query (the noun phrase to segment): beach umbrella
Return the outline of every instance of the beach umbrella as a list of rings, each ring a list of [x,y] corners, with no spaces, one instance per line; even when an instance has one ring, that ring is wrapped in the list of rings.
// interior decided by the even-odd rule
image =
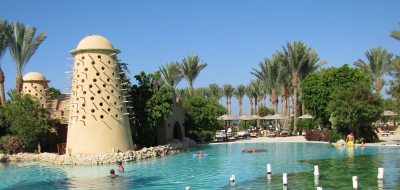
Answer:
[[[383,116],[394,116],[398,115],[398,114],[392,111],[386,110],[383,112]]]
[[[273,118],[274,120],[273,115],[269,115],[262,117],[259,119],[266,120],[273,120]]]
[[[272,114],[272,119],[279,120],[283,119],[287,119],[286,116],[282,115],[278,113],[277,113],[273,115]]]
[[[313,117],[313,116],[309,114],[304,114],[306,115],[303,115],[297,118],[304,119],[312,119]]]
[[[239,120],[241,120],[245,121],[245,128],[247,128],[246,123],[246,121],[251,120],[256,120],[260,118],[258,115],[241,115],[240,117],[239,115]]]
[[[220,120],[225,120],[223,121],[232,120],[238,120],[238,117],[236,116],[224,114],[224,115],[218,117],[217,119]]]

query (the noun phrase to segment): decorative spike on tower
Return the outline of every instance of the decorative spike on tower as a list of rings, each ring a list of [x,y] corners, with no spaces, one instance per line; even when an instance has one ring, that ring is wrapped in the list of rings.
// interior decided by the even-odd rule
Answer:
[[[132,136],[128,118],[126,105],[124,97],[126,92],[121,89],[120,73],[121,71],[116,55],[121,51],[114,49],[111,43],[107,39],[102,36],[96,35],[89,35],[80,41],[76,49],[72,50],[71,53],[74,57],[74,63],[73,67],[69,118],[66,150],[68,155],[85,154],[96,154],[111,153],[119,151],[125,151],[133,149]]]

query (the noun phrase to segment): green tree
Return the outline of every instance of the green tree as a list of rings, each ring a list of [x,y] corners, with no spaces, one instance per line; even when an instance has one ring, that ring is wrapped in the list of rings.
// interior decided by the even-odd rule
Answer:
[[[384,85],[384,80],[383,78],[385,74],[386,73],[391,69],[393,61],[392,57],[394,56],[385,49],[380,47],[378,48],[373,48],[365,53],[365,55],[368,61],[366,63],[365,61],[360,59],[355,62],[354,63],[355,66],[360,68],[370,75],[370,76],[374,83],[375,92],[379,95]]]
[[[207,140],[211,140],[214,135],[216,129],[222,128],[222,123],[217,120],[217,116],[221,115],[227,111],[220,105],[216,99],[203,97],[204,96],[188,96],[182,100],[184,110],[185,114],[185,122],[184,124],[186,128],[186,136],[187,136],[197,141]]]
[[[60,90],[53,87],[51,87],[48,89],[48,93],[51,99],[56,99],[61,95],[61,91]]]
[[[337,88],[348,89],[352,84],[367,83],[371,81],[368,75],[360,69],[355,68],[351,68],[347,65],[343,65],[342,67],[338,68],[330,68],[320,72],[313,73],[308,76],[302,81],[301,85],[301,89],[302,99],[307,110],[320,122],[322,126],[326,127],[330,126],[329,118],[331,113],[327,111],[327,107],[329,103],[332,99],[332,95]]]
[[[163,79],[166,83],[170,85],[175,89],[183,77],[183,76],[179,69],[179,63],[172,62],[168,64],[164,66],[163,66],[159,69],[162,75]]]
[[[30,95],[24,95],[13,91],[8,94],[10,98],[0,110],[0,115],[2,126],[5,127],[9,134],[13,135],[17,137],[22,141],[27,151],[33,151],[40,142],[43,142],[43,138],[46,134],[51,124],[51,120],[48,113],[46,109],[42,107],[40,103],[32,98]]]
[[[289,69],[291,81],[291,85],[293,89],[293,100],[294,104],[293,106],[294,110],[293,132],[295,133],[297,132],[298,114],[298,89],[302,78],[304,78],[308,73],[309,69],[313,68],[314,66],[318,66],[319,58],[317,53],[312,49],[306,46],[303,42],[295,41],[296,42],[287,43],[286,47],[283,48],[283,52],[285,61]]]
[[[193,84],[195,80],[198,76],[201,71],[207,66],[207,63],[201,63],[200,58],[196,55],[194,56],[188,56],[183,59],[181,64],[180,65],[180,70],[183,75],[184,79],[187,80],[188,84],[188,87],[189,95],[193,95]]]
[[[245,96],[246,90],[246,86],[241,84],[242,85],[237,86],[237,87],[234,92],[234,94],[237,100],[238,100],[239,108],[239,116],[243,114],[243,97]]]
[[[8,23],[5,21],[0,19],[0,62],[2,58],[8,45],[8,42],[7,42],[5,33],[8,27]],[[3,105],[5,102],[5,93],[4,86],[5,76],[3,71],[1,67],[1,61],[0,63],[0,105]]]
[[[221,97],[221,91],[222,91],[220,87],[219,88],[218,84],[214,83],[210,83],[212,84],[209,84],[208,88],[210,93],[212,97],[215,97],[218,101]]]
[[[349,87],[345,88],[336,88],[332,96],[332,98],[327,107],[327,112],[330,113],[330,119],[333,128],[344,135],[354,131],[356,137],[359,138],[363,137],[368,142],[375,142],[379,140],[375,130],[372,126],[372,122],[377,121],[381,116],[383,112],[383,102],[379,94],[373,94],[370,89],[370,84],[361,82],[359,83],[354,83]]]
[[[26,26],[21,23],[17,22],[11,24],[10,29],[5,32],[6,36],[9,46],[10,53],[16,65],[16,88],[17,92],[21,92],[22,88],[23,80],[22,74],[25,67],[34,53],[35,53],[37,49],[46,38],[46,33],[41,33],[36,36],[36,28],[34,27]]]
[[[253,113],[253,99],[254,95],[253,97],[254,91],[253,87],[250,83],[246,88],[246,96],[248,97],[249,101],[249,115],[252,115]]]
[[[225,84],[224,86],[223,84],[223,92],[226,99],[226,106],[228,113],[228,115],[231,115],[231,99],[234,94],[234,90],[235,90],[233,86],[229,84]]]
[[[274,54],[271,59],[266,58],[260,63],[259,64],[259,70],[253,68],[252,74],[262,81],[265,89],[266,89],[267,93],[270,94],[271,98],[271,103],[275,113],[277,113],[278,109],[278,95],[280,91],[279,75],[280,73],[281,60],[277,54]]]
[[[399,30],[395,30],[391,32],[390,36],[400,41],[400,31]]]
[[[254,107],[255,111],[254,111],[258,116],[260,113],[261,101],[263,94],[263,85],[261,80],[255,79],[257,80],[252,80],[250,84],[252,86],[253,92],[254,103],[255,103]]]
[[[131,122],[134,127],[133,131],[136,131],[137,136],[134,137],[135,142],[140,146],[152,146],[157,144],[156,139],[157,139],[156,132],[157,128],[163,125],[164,121],[169,117],[173,110],[172,105],[172,92],[173,90],[171,86],[162,83],[160,73],[158,72],[150,74],[146,74],[145,72],[142,72],[134,77],[138,83],[134,85],[130,88],[129,93],[131,95],[132,101],[130,105],[132,108],[132,112],[133,118],[131,118]]]

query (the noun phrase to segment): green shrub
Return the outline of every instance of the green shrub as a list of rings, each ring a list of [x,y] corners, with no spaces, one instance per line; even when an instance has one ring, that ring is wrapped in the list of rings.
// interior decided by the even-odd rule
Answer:
[[[16,136],[8,135],[7,135],[0,138],[0,151],[1,151],[7,154],[12,154],[16,153],[23,152],[25,148],[22,141]]]

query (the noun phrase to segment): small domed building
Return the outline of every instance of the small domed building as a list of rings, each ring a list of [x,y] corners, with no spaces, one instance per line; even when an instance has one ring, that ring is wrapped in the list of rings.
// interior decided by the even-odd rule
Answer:
[[[96,154],[111,153],[119,151],[133,150],[133,144],[126,103],[126,89],[123,89],[123,85],[121,79],[122,72],[116,56],[120,51],[118,49],[114,49],[110,41],[99,35],[89,35],[81,40],[76,48],[70,52],[74,58],[74,62],[72,76],[72,84],[71,88],[69,116],[66,151],[69,155],[80,154]]]
[[[48,108],[48,91],[47,93],[48,87],[48,83],[51,82],[47,80],[41,73],[37,72],[30,72],[23,76],[23,80],[22,93],[25,94],[30,94],[32,97],[37,98],[40,103],[44,108]]]

